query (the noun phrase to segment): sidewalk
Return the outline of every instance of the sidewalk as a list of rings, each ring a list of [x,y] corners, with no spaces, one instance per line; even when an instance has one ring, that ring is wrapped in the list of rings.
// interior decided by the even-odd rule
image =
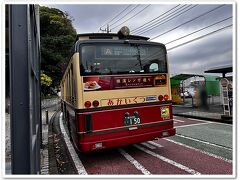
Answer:
[[[208,110],[206,109],[201,108],[193,107],[189,105],[173,105],[173,114],[177,116],[180,116],[192,118],[201,119],[218,122],[232,124],[232,118],[223,118],[223,110],[221,105],[211,105]]]
[[[5,119],[6,117],[5,126],[5,174],[11,174],[11,146],[10,137],[11,139],[10,134],[10,114],[6,113],[5,114]]]
[[[53,107],[42,110],[42,142],[43,148],[42,148],[40,153],[41,155],[41,174],[44,175],[48,175],[49,173],[49,151],[48,153],[49,144],[51,147],[51,144],[50,145],[48,139],[49,137],[49,124],[50,120],[55,112],[56,112],[59,107],[60,106],[56,105]],[[48,124],[46,121],[46,110],[48,110]]]
[[[53,115],[58,109],[59,107],[58,102],[59,104],[59,100],[55,99],[51,100],[48,100],[48,102],[43,104],[42,105],[42,135],[43,147],[44,148],[40,149],[41,163],[41,174],[49,174],[49,162],[48,147],[49,145],[48,140],[48,127],[49,127],[46,121],[46,110],[48,110],[48,112],[49,122]],[[5,113],[5,173],[6,175],[10,175],[11,173],[11,146],[10,121],[10,115],[9,113]]]

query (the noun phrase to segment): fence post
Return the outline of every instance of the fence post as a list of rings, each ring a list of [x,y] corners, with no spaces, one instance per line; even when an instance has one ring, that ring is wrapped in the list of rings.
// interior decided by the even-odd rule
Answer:
[[[49,121],[48,110],[45,111],[46,115],[46,123],[47,125]]]

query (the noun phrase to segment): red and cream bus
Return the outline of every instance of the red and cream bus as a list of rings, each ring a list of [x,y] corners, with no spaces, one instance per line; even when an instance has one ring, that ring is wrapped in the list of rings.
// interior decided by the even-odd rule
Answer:
[[[160,138],[175,135],[175,129],[173,126],[173,120],[171,98],[171,91],[166,49],[164,45],[156,42],[149,42],[147,37],[129,35],[129,29],[125,27],[120,30],[118,34],[106,33],[80,34],[74,46],[74,51],[61,82],[61,106],[73,143],[78,150],[84,152],[120,146],[152,140],[156,138]]]

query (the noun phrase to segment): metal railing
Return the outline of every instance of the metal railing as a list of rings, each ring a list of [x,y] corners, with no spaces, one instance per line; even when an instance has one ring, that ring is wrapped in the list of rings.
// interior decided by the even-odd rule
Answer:
[[[40,156],[41,134],[42,125],[41,120],[40,88],[40,40],[38,20],[39,18],[36,14],[37,10],[35,5],[9,5],[9,34],[10,82],[10,108],[11,130],[11,156],[12,174],[40,174]]]

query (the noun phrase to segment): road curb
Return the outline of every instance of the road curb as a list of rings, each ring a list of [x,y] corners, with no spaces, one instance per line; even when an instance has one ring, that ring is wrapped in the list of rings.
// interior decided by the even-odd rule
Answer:
[[[48,106],[41,107],[41,110],[45,110],[51,108],[60,104],[62,102],[57,102],[56,104],[52,104]]]
[[[193,118],[205,120],[216,122],[224,123],[228,124],[232,124],[232,119],[230,120],[226,120],[213,118],[207,117],[197,116],[185,114],[177,113],[173,113],[173,115],[178,116],[189,118]]]
[[[67,146],[62,133],[60,129],[60,123],[58,118],[59,118],[61,110],[59,108],[54,114],[51,119],[49,126],[49,165],[49,174],[77,174],[77,170],[73,164],[73,160],[70,153],[67,148]]]
[[[53,115],[50,120],[48,132],[48,147],[49,163],[49,174],[59,174],[58,171],[55,155],[53,143],[53,121],[56,116],[58,112],[57,110]]]

